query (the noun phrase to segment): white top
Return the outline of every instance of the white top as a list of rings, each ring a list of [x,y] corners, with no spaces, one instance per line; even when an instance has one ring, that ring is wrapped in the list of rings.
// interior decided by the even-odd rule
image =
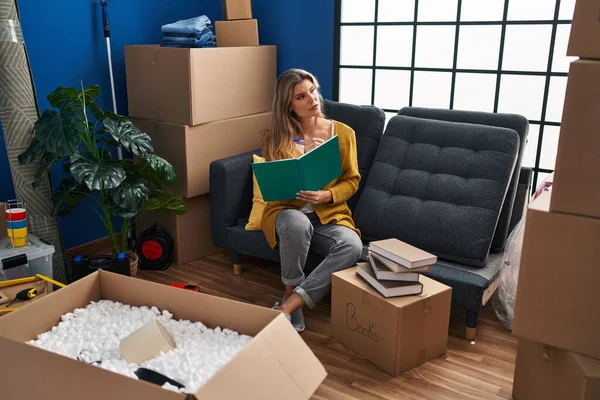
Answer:
[[[304,213],[310,213],[314,212],[314,208],[312,204],[308,203],[304,203],[306,204],[300,209],[298,210]],[[302,144],[296,143],[296,148],[299,152],[304,153],[304,147]],[[331,137],[333,137],[334,131],[334,124],[332,120],[331,129]]]

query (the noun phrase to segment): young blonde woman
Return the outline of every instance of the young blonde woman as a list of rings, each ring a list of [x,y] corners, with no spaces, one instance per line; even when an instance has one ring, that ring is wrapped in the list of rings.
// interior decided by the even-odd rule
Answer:
[[[286,287],[282,304],[275,304],[291,321],[297,331],[302,332],[305,327],[302,306],[314,307],[330,290],[332,273],[352,266],[359,260],[362,250],[360,232],[355,226],[346,202],[357,190],[361,179],[358,169],[355,134],[352,128],[340,122],[327,119],[322,112],[323,100],[320,94],[317,79],[307,71],[292,68],[278,78],[273,108],[272,127],[263,139],[263,155],[267,161],[296,157],[317,147],[334,135],[338,135],[342,169],[342,175],[318,191],[304,191],[297,194],[296,200],[268,203],[261,220],[261,228],[270,246],[280,251],[282,281]],[[325,258],[307,277],[304,273],[306,258],[311,248]]]

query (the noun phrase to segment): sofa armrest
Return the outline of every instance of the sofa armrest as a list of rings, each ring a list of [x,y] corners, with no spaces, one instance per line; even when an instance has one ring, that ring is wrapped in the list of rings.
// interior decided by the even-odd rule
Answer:
[[[215,246],[227,249],[227,228],[237,225],[240,219],[249,216],[252,206],[253,192],[251,163],[253,154],[260,154],[260,150],[256,150],[213,161],[210,165],[209,175],[210,205],[212,239]]]
[[[523,217],[525,210],[528,206],[533,178],[533,169],[526,167],[521,167],[517,189],[509,227],[509,234],[512,232],[516,225]]]

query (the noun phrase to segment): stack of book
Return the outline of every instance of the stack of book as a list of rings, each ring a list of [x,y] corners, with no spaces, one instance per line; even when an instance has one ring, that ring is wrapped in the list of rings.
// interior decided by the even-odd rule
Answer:
[[[437,257],[429,253],[397,239],[393,238],[369,242],[368,263],[360,263],[357,270],[357,274],[382,295],[387,298],[401,296],[422,294],[423,286],[419,279],[421,274],[429,271],[430,267],[437,262]]]

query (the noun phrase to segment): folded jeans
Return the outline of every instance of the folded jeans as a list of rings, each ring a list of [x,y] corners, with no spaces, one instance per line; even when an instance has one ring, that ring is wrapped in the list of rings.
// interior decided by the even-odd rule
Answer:
[[[173,23],[163,25],[160,30],[165,34],[169,33],[176,34],[187,34],[189,35],[196,34],[203,31],[206,28],[212,24],[210,20],[206,15],[200,16],[184,20],[180,20]]]

